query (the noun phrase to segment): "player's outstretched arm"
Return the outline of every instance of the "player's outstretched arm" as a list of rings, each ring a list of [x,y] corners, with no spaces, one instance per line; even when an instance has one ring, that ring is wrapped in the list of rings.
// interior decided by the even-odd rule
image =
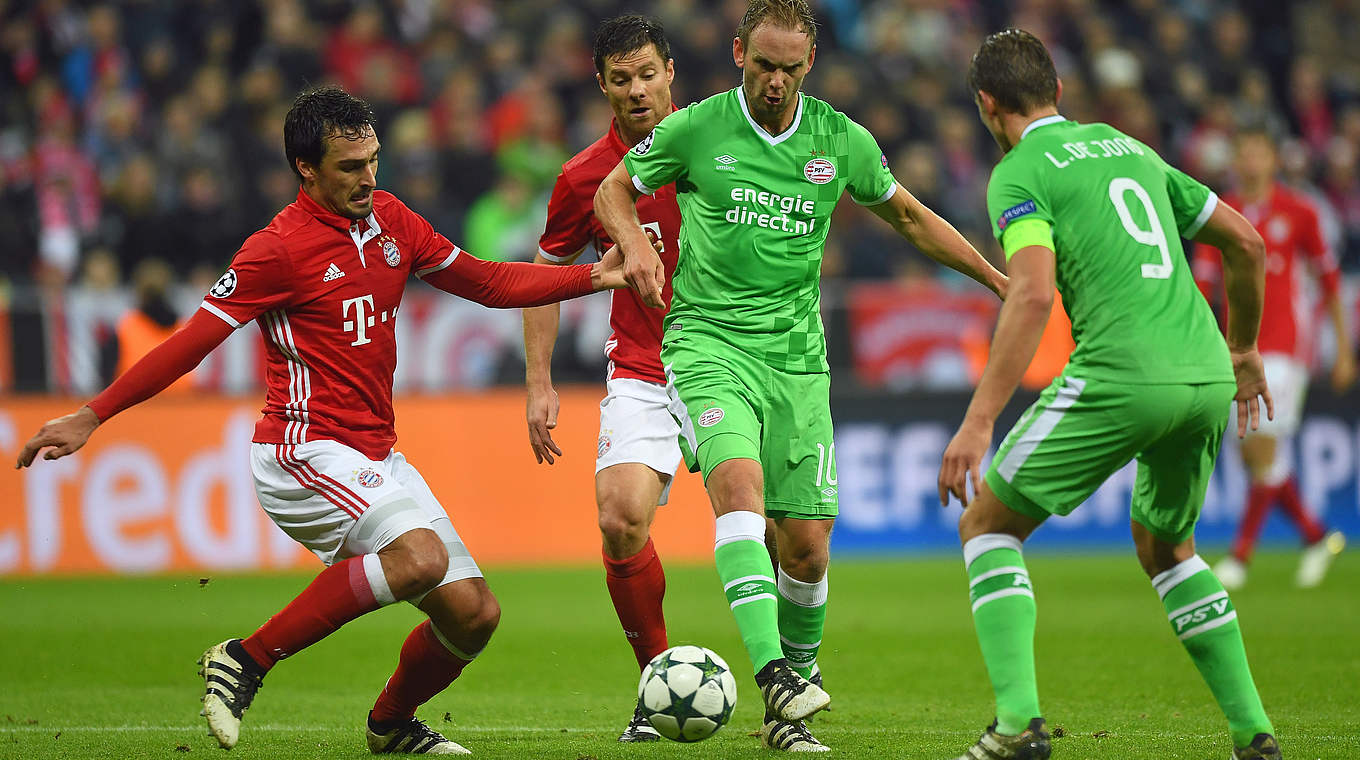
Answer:
[[[1007,292],[1007,277],[994,267],[949,223],[923,204],[899,184],[889,200],[869,208],[921,251],[934,260],[969,276],[990,289],[1004,299]]]
[[[73,453],[82,447],[99,424],[121,411],[156,395],[195,367],[234,330],[233,326],[204,309],[199,309],[183,326],[131,367],[88,404],[71,414],[49,421],[25,444],[18,457],[17,468],[28,467],[41,450],[49,449],[44,455],[44,459],[56,459]]]
[[[1266,383],[1257,344],[1263,305],[1265,246],[1259,234],[1241,214],[1221,201],[1216,206],[1209,219],[1195,236],[1195,240],[1220,248],[1223,255],[1223,275],[1227,304],[1227,340],[1237,384],[1238,435],[1243,437],[1248,429],[1255,430],[1259,426],[1260,402],[1264,400],[1268,419],[1273,419],[1273,402]]]
[[[560,303],[553,303],[542,306],[524,309],[522,315],[526,362],[526,419],[531,448],[538,463],[553,464],[562,451],[552,438],[551,431],[556,427],[560,404],[551,379],[551,359],[560,324]],[[544,265],[559,264],[546,258],[540,253],[536,255],[534,263]]]
[[[641,193],[633,184],[624,162],[620,162],[601,183],[594,197],[594,213],[608,235],[619,247],[625,263],[624,273],[628,286],[637,291],[647,305],[656,308],[663,308],[665,304],[662,296],[665,280],[664,266],[640,224],[636,211],[635,204]]]
[[[455,251],[445,263],[435,268],[417,273],[424,281],[444,291],[492,308],[521,308],[538,306],[578,297],[595,291],[628,287],[623,275],[623,259],[611,249],[597,263],[565,266],[559,266],[522,262],[496,262],[479,259],[466,251]]]
[[[1055,255],[1053,250],[1040,245],[1031,245],[1016,251],[1007,266],[1011,274],[1008,293],[1001,309],[986,366],[958,431],[945,450],[937,485],[941,506],[947,505],[951,493],[966,507],[969,502],[967,481],[971,473],[974,494],[981,487],[980,464],[991,442],[995,420],[1013,394],[1034,356],[1052,308],[1055,285]]]

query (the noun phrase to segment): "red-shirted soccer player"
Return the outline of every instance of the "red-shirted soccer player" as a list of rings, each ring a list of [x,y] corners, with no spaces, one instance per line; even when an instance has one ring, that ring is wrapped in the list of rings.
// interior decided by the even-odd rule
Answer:
[[[1245,585],[1248,563],[1270,506],[1277,503],[1299,529],[1306,543],[1295,580],[1300,587],[1320,584],[1334,556],[1344,547],[1344,538],[1338,531],[1329,531],[1304,505],[1292,470],[1291,439],[1299,427],[1309,375],[1315,310],[1302,292],[1302,277],[1310,271],[1316,278],[1339,345],[1331,379],[1336,392],[1344,391],[1355,380],[1356,368],[1338,292],[1339,276],[1337,265],[1323,239],[1316,212],[1308,200],[1276,181],[1277,158],[1273,139],[1264,130],[1244,129],[1236,139],[1236,167],[1240,183],[1238,193],[1224,196],[1223,201],[1242,212],[1264,239],[1267,247],[1265,299],[1258,343],[1275,404],[1275,417],[1247,435],[1240,448],[1251,480],[1245,511],[1231,553],[1213,569],[1225,587],[1232,590]],[[1196,249],[1194,263],[1195,278],[1211,304],[1221,287],[1221,266],[1218,250],[1202,245]]]
[[[609,252],[599,264],[567,268],[485,262],[461,251],[391,194],[374,189],[379,146],[369,105],[333,86],[299,94],[285,120],[285,154],[302,183],[296,200],[247,240],[189,321],[79,411],[45,424],[20,452],[18,466],[28,466],[41,449],[50,460],[76,452],[101,422],[162,390],[196,365],[235,329],[256,320],[267,344],[267,398],[252,441],[251,464],[260,504],[278,526],[329,565],[303,592],[250,636],[213,645],[200,660],[206,685],[203,714],[222,748],[232,748],[238,741],[241,718],[274,663],[313,644],[356,617],[401,599],[429,615],[405,640],[396,669],[367,717],[367,744],[373,753],[464,754],[468,752],[413,717],[416,708],[451,684],[487,643],[499,620],[499,606],[447,515],[415,468],[394,450],[392,382],[396,356],[394,326],[403,292],[411,273],[443,290],[495,308],[532,306],[622,285],[621,257]]]
[[[662,604],[665,575],[649,534],[657,506],[666,502],[671,480],[682,455],[678,446],[679,427],[669,410],[664,375],[659,355],[664,310],[646,307],[635,292],[614,292],[609,316],[612,333],[604,349],[608,357],[607,396],[601,404],[595,485],[607,587],[640,669],[668,646]],[[611,244],[593,213],[593,198],[601,180],[616,166],[626,152],[673,110],[670,92],[674,69],[664,31],[657,22],[636,14],[607,19],[596,31],[593,49],[598,83],[616,115],[606,134],[564,164],[553,191],[536,262],[571,263],[587,248],[605,251]],[[550,464],[563,453],[550,436],[560,410],[550,373],[552,349],[558,332],[560,306],[554,304],[524,311],[528,431],[536,460]],[[642,223],[659,240],[668,282],[662,296],[669,303],[669,278],[677,263],[680,216],[673,184],[638,202],[637,210]],[[654,741],[660,737],[637,708],[619,740],[625,742]]]

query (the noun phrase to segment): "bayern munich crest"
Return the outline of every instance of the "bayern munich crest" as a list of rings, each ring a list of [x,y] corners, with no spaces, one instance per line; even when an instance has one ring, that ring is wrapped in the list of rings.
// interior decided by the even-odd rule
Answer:
[[[372,469],[365,469],[356,474],[356,479],[359,485],[368,488],[376,488],[382,485],[384,480],[381,474]]]
[[[832,162],[824,158],[813,158],[805,164],[803,171],[805,178],[812,183],[820,185],[830,183],[836,177],[836,167]]]
[[[384,238],[382,244],[382,249],[386,263],[391,267],[397,267],[401,260],[401,254],[395,242],[390,238]]]
[[[609,435],[602,435],[598,438],[597,447],[597,460],[602,458],[612,449],[612,441]]]

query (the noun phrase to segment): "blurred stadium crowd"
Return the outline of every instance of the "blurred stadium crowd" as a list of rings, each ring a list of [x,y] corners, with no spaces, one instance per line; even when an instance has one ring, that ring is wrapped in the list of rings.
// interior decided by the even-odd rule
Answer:
[[[283,159],[281,122],[294,93],[306,84],[333,80],[374,103],[384,148],[378,180],[462,246],[484,258],[531,259],[545,216],[547,194],[563,160],[601,134],[611,115],[595,84],[589,41],[595,21],[624,11],[645,11],[664,21],[676,63],[675,101],[681,106],[739,83],[729,48],[745,0],[390,0],[121,0],[0,0],[0,278],[38,300],[13,297],[11,311],[71,289],[128,295],[134,281],[153,292],[173,282],[198,293],[215,279],[243,239],[294,198],[297,181]],[[816,64],[804,87],[867,126],[879,139],[899,180],[992,256],[998,253],[985,220],[984,185],[999,152],[978,122],[963,82],[967,59],[985,33],[1010,24],[1027,28],[1049,43],[1063,80],[1062,112],[1071,119],[1109,121],[1221,191],[1232,187],[1231,137],[1238,123],[1266,123],[1280,136],[1286,179],[1319,201],[1326,229],[1345,270],[1360,271],[1360,47],[1360,3],[1349,0],[1235,3],[1203,0],[823,0],[815,3],[823,26]],[[941,283],[920,256],[903,255],[901,239],[852,204],[842,204],[827,250],[828,309],[846,304],[846,282]],[[15,362],[51,361],[53,342],[30,346],[15,328]],[[30,377],[18,370],[8,385],[22,389],[63,386],[49,368]],[[31,316],[51,336],[50,314]],[[832,332],[855,320],[829,316]]]

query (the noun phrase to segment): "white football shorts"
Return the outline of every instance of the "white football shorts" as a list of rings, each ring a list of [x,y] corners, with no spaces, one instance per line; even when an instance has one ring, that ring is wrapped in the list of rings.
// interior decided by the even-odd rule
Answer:
[[[371,460],[354,449],[335,441],[320,440],[297,445],[257,443],[251,444],[251,465],[259,502],[274,523],[328,565],[347,558],[377,552],[411,529],[431,528],[444,542],[449,556],[448,572],[438,586],[483,575],[445,512],[417,470],[397,451],[380,461]]]
[[[664,385],[631,378],[607,380],[607,395],[600,404],[600,429],[597,447],[596,473],[610,466],[626,463],[641,463],[668,478],[659,498],[659,504],[666,505],[674,474],[682,458],[678,440],[680,429],[675,419],[668,410],[669,399]]]
[[[1292,437],[1300,427],[1309,378],[1308,368],[1292,356],[1278,353],[1267,353],[1262,358],[1267,382],[1274,404],[1274,419],[1267,421],[1264,406],[1261,410],[1260,424],[1257,430],[1248,432],[1248,436],[1255,434],[1266,435],[1282,440]],[[1229,429],[1235,429],[1236,420],[1235,416]]]

